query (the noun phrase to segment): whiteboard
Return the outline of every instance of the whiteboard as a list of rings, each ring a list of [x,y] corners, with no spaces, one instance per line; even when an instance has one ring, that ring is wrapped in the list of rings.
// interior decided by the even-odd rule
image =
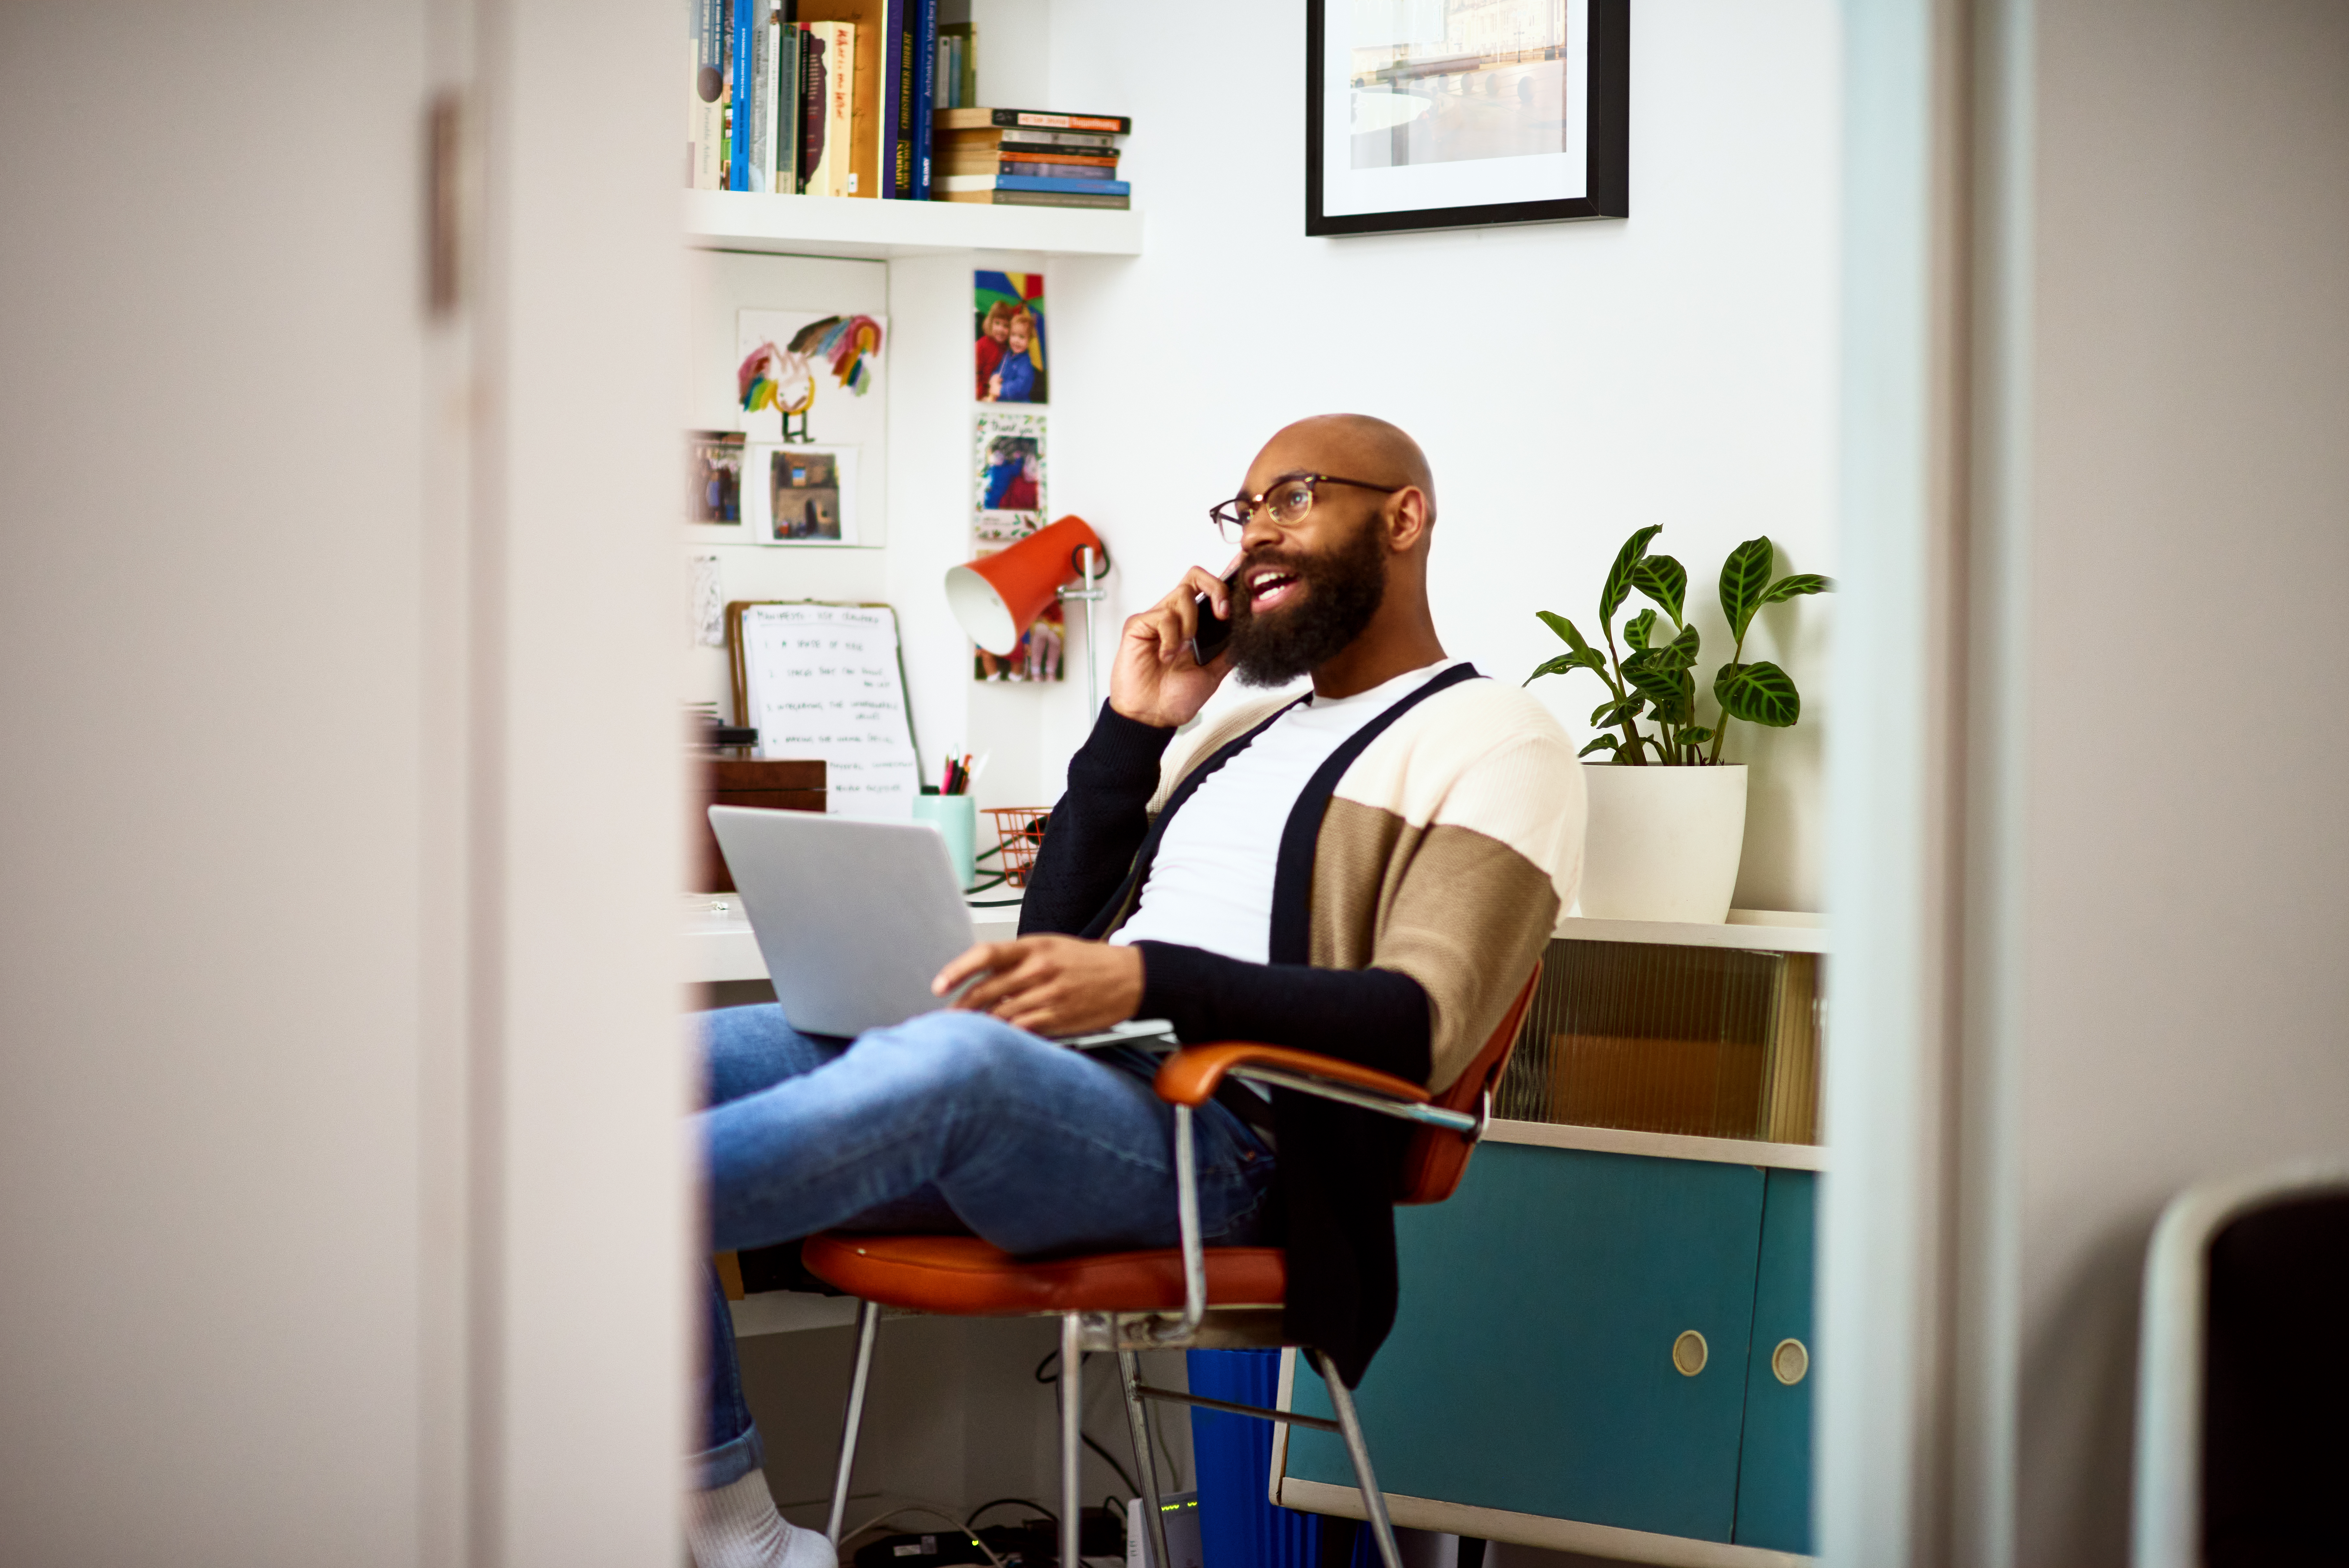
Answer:
[[[918,790],[919,770],[904,685],[895,617],[889,607],[809,604],[751,604],[741,607],[739,629],[744,701],[740,721],[760,730],[760,754],[772,758],[821,757],[827,764],[827,812],[855,817],[909,819]]]

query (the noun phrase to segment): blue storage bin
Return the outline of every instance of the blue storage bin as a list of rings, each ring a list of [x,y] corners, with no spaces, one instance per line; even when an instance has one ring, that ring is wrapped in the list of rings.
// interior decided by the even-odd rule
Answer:
[[[1205,1568],[1319,1568],[1322,1524],[1320,1516],[1273,1506],[1268,1496],[1274,1428],[1269,1422],[1194,1407],[1189,1410]],[[1275,1404],[1281,1355],[1278,1350],[1193,1350],[1185,1353],[1189,1391],[1205,1397],[1268,1407]],[[1376,1553],[1366,1530],[1358,1532],[1348,1568],[1371,1568]]]

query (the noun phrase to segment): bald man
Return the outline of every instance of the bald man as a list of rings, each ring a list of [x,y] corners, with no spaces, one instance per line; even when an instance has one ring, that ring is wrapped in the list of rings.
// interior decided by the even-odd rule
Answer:
[[[1046,1041],[1137,1018],[1165,1019],[1181,1042],[1245,1039],[1310,1049],[1444,1089],[1496,1027],[1577,888],[1583,818],[1580,772],[1566,733],[1529,696],[1445,655],[1426,597],[1436,488],[1418,443],[1384,421],[1336,414],[1280,430],[1212,517],[1240,552],[1231,585],[1198,568],[1123,628],[1108,701],[1071,766],[1023,901],[1019,940],[973,947],[936,977],[952,1007],[849,1042],[799,1035],[771,1004],[705,1015],[709,1109],[701,1113],[716,1250],[765,1246],[831,1228],[970,1232],[1019,1254],[1169,1247],[1177,1241],[1170,1111],[1149,1087],[1155,1061],[1137,1050],[1076,1053]],[[1396,1284],[1390,1199],[1402,1144],[1394,1123],[1297,1096],[1262,1097],[1234,1082],[1195,1118],[1202,1228],[1210,1245],[1285,1245],[1290,1337],[1326,1352],[1354,1383],[1393,1321]],[[759,1472],[760,1439],[741,1402],[724,1303],[712,1293],[708,1431],[690,1533],[700,1568],[831,1562],[823,1536],[780,1522]],[[1311,687],[1235,702],[1176,739],[1230,677],[1249,688]],[[1202,599],[1231,636],[1204,668],[1193,654]]]

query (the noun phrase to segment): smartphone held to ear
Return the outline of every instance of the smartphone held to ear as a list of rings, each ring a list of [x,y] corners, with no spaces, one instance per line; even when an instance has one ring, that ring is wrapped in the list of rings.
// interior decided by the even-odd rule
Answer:
[[[1229,639],[1232,628],[1231,619],[1216,618],[1212,601],[1208,596],[1201,595],[1195,597],[1196,629],[1191,644],[1195,663],[1204,668],[1219,657]],[[1232,604],[1239,572],[1236,566],[1224,578],[1227,605]]]

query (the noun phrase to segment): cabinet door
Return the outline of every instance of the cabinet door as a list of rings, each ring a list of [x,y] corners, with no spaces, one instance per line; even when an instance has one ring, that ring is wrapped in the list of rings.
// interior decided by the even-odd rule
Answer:
[[[1766,1183],[1734,1537],[1738,1543],[1806,1553],[1811,1550],[1810,1462],[1813,1330],[1815,1173],[1774,1168]]]
[[[1386,1492],[1723,1542],[1732,1539],[1764,1176],[1755,1168],[1489,1143],[1479,1150],[1460,1190],[1446,1205],[1397,1210],[1402,1295],[1397,1326],[1356,1394],[1380,1482]],[[1353,1475],[1335,1435],[1292,1428],[1288,1474],[1350,1487]],[[1327,1416],[1327,1392],[1300,1358],[1294,1393],[1298,1409]],[[1704,1336],[1709,1358],[1693,1376],[1675,1367],[1674,1340],[1690,1329]]]

